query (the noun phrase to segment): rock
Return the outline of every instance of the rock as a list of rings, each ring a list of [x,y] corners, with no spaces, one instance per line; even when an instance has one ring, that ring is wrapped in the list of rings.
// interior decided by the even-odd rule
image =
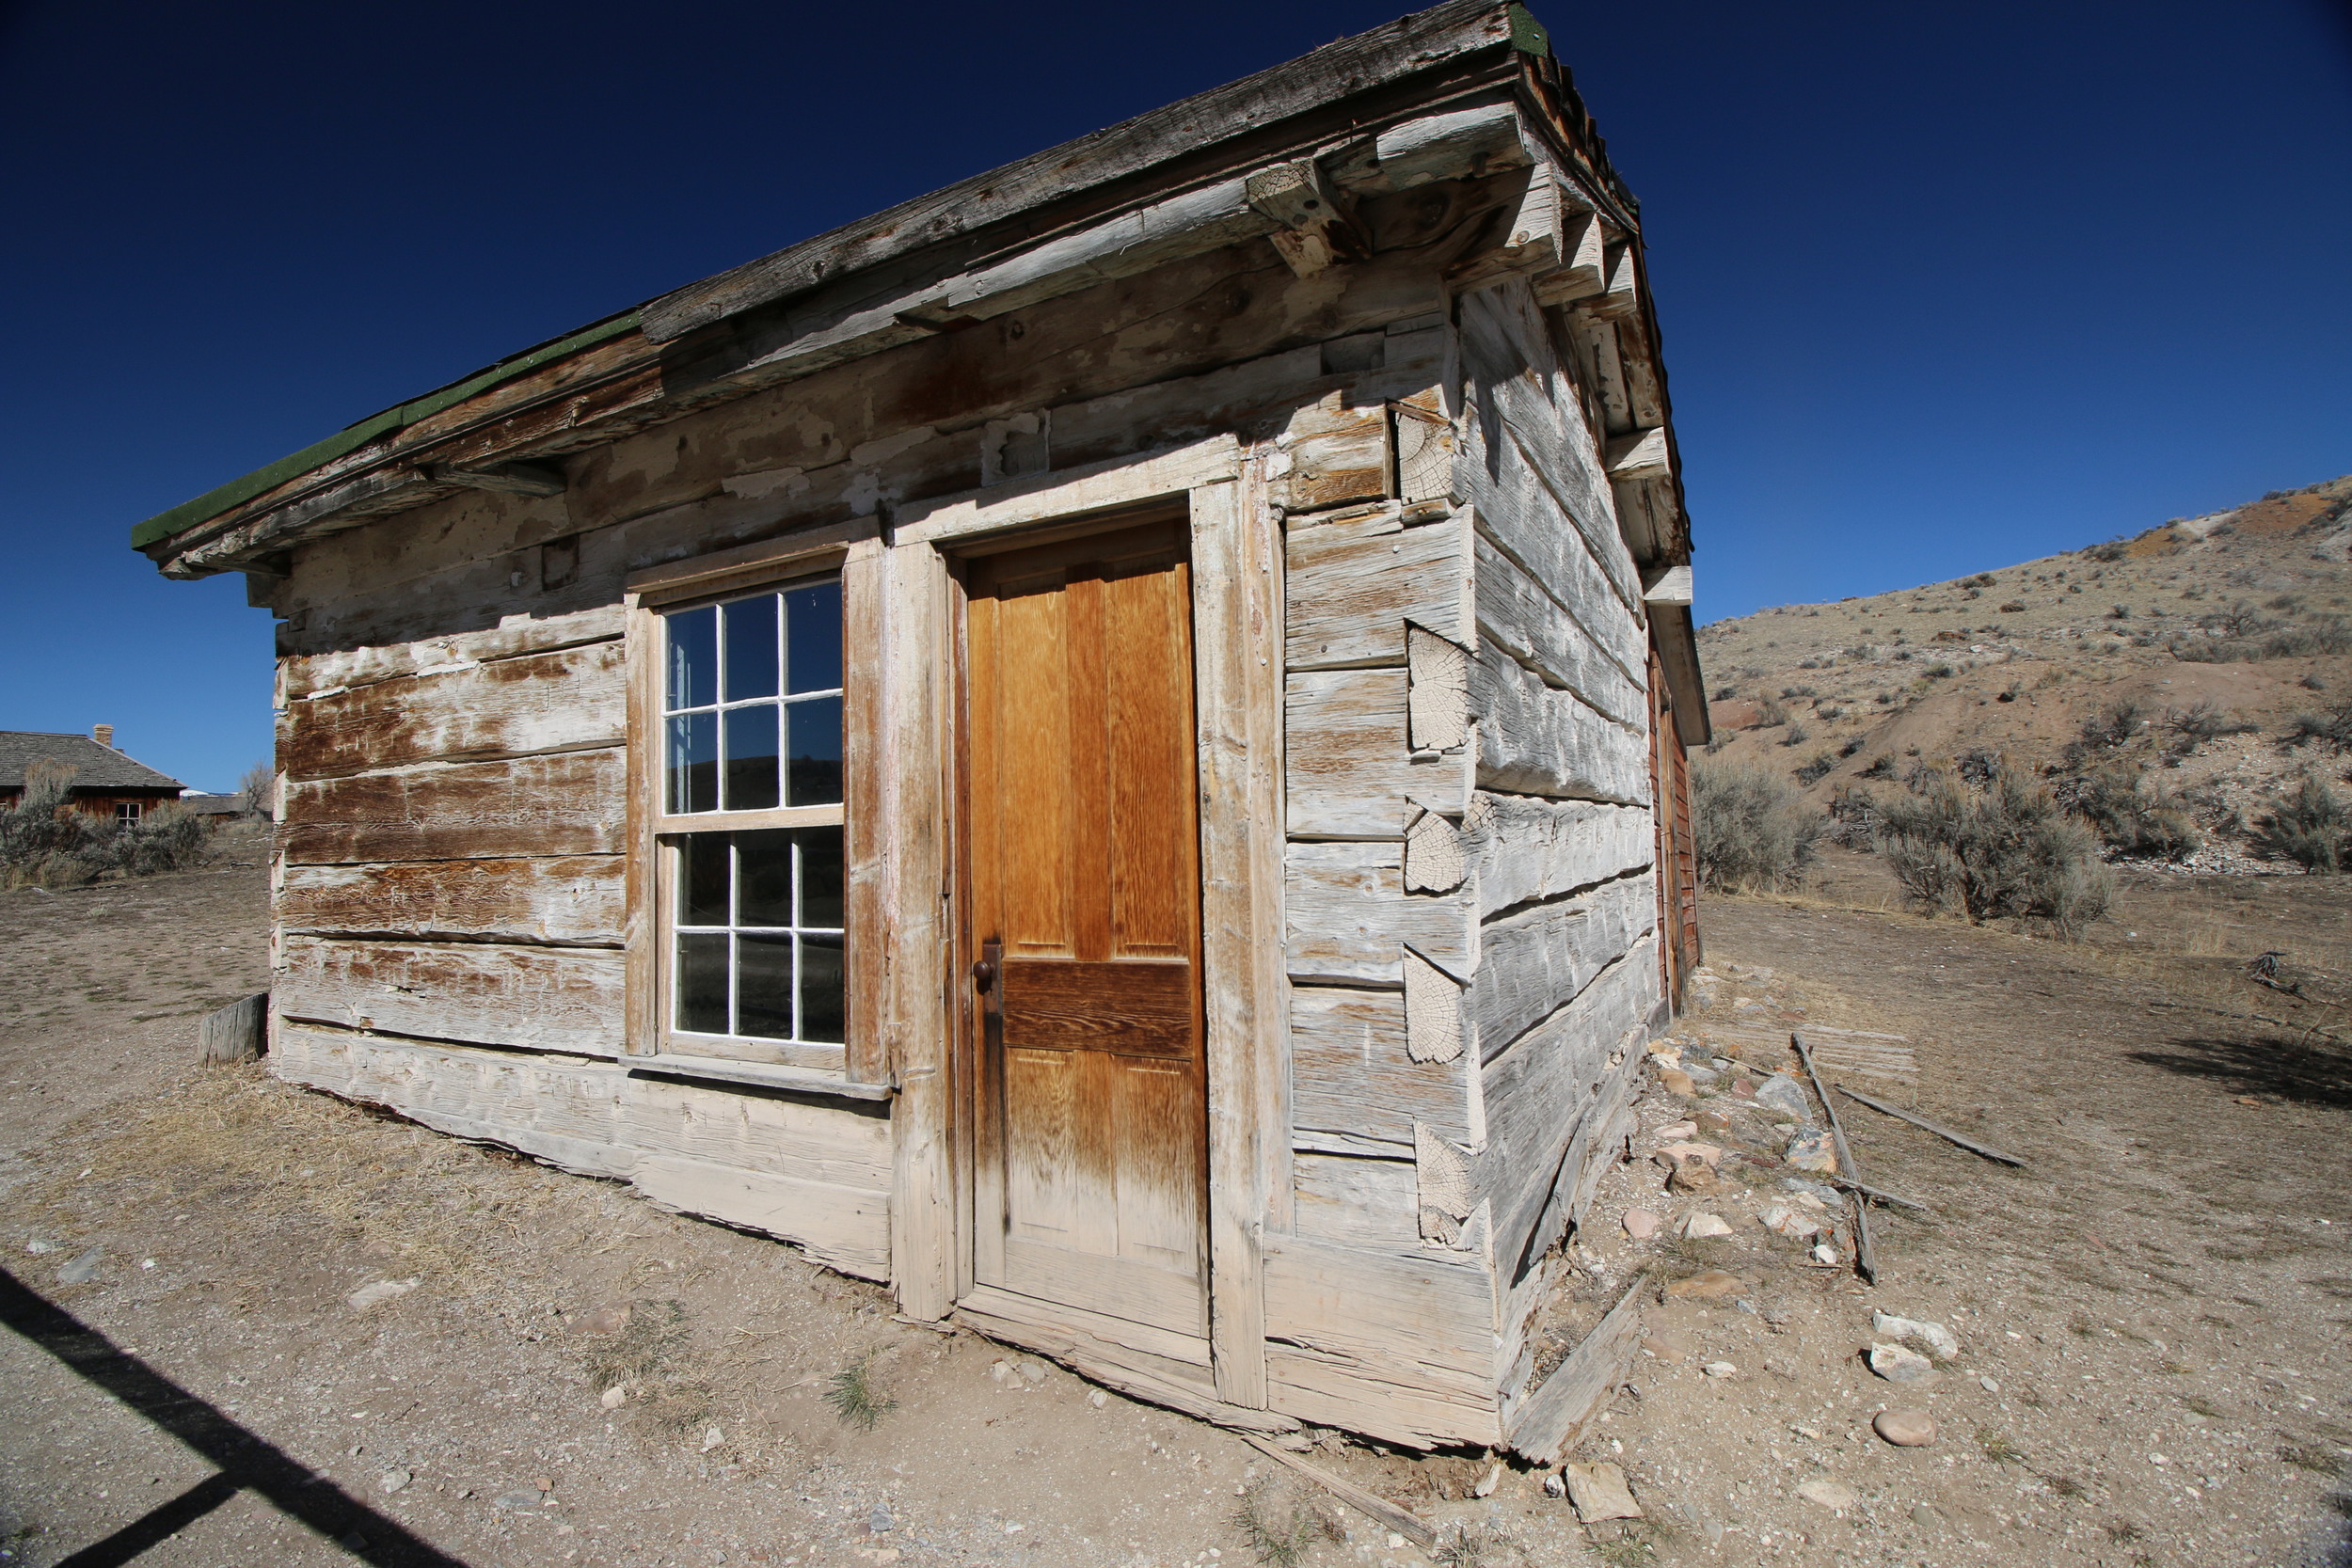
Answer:
[[[628,1326],[631,1317],[631,1307],[627,1304],[598,1307],[581,1315],[573,1325],[576,1332],[594,1335],[607,1335],[619,1333]]]
[[[1019,1363],[1017,1370],[1022,1379],[1032,1386],[1041,1386],[1047,1380],[1047,1370],[1042,1363],[1033,1358],[1027,1358]]]
[[[1474,1486],[1473,1495],[1480,1498],[1491,1497],[1499,1485],[1503,1470],[1502,1463],[1496,1462]]]
[[[1835,1245],[1828,1243],[1815,1244],[1808,1255],[1811,1261],[1817,1266],[1836,1267],[1840,1262],[1840,1256]]]
[[[1946,1524],[1943,1515],[1931,1504],[1923,1502],[1914,1505],[1909,1513],[1914,1523],[1924,1528],[1940,1528]]]
[[[404,1281],[387,1280],[377,1281],[362,1287],[349,1293],[345,1298],[348,1305],[356,1310],[363,1311],[382,1303],[401,1296],[415,1289],[421,1282],[416,1278]]]
[[[1661,1332],[1642,1338],[1641,1346],[1658,1359],[1671,1363],[1680,1363],[1688,1358],[1690,1352],[1686,1344],[1671,1333]]]
[[[1932,1445],[1939,1430],[1932,1417],[1923,1412],[1901,1410],[1883,1410],[1873,1419],[1872,1428],[1882,1439],[1897,1447],[1921,1447]]]
[[[1734,1079],[1731,1085],[1731,1091],[1735,1098],[1743,1101],[1753,1101],[1756,1086],[1752,1078],[1740,1076]]]
[[[1566,1495],[1566,1484],[1564,1477],[1558,1471],[1545,1475],[1542,1485],[1544,1494],[1549,1498],[1559,1499]]]
[[[70,1260],[57,1271],[56,1277],[60,1285],[76,1285],[87,1282],[93,1278],[103,1257],[103,1248],[92,1247]]]
[[[990,1364],[989,1374],[992,1380],[1000,1385],[1006,1384],[1017,1376],[1010,1362],[1001,1357]]]
[[[1663,1147],[1693,1138],[1699,1130],[1697,1122],[1685,1119],[1658,1129],[1654,1135],[1660,1146]]]
[[[405,1469],[390,1469],[382,1473],[379,1478],[379,1486],[385,1493],[397,1493],[411,1484],[413,1478],[412,1473]]]
[[[1978,1380],[1983,1390],[1989,1393],[1995,1394],[2000,1393],[2000,1386],[1997,1381],[1989,1375],[1979,1375]]]
[[[714,1423],[706,1430],[700,1447],[702,1452],[708,1453],[723,1446],[724,1440],[723,1429]]]
[[[1859,1493],[1850,1485],[1827,1477],[1819,1477],[1801,1483],[1796,1489],[1797,1497],[1842,1513],[1859,1506],[1861,1499]]]
[[[1679,1097],[1689,1098],[1696,1093],[1696,1085],[1688,1073],[1678,1069],[1669,1068],[1661,1070],[1659,1074],[1660,1083],[1667,1091]]]
[[[1700,1369],[1707,1377],[1722,1379],[1735,1376],[1739,1369],[1735,1364],[1725,1361],[1718,1361],[1706,1364]]]
[[[1694,1212],[1681,1224],[1681,1234],[1687,1239],[1704,1239],[1729,1236],[1733,1234],[1732,1227],[1719,1216],[1706,1212]]]
[[[1721,1074],[1710,1066],[1698,1063],[1686,1058],[1681,1067],[1682,1072],[1696,1085],[1702,1087],[1710,1085],[1717,1082]]]
[[[879,1534],[890,1532],[897,1528],[896,1520],[886,1502],[877,1502],[870,1510],[866,1527],[871,1533]]]
[[[1645,1240],[1655,1235],[1661,1223],[1660,1218],[1656,1213],[1642,1208],[1629,1208],[1621,1217],[1621,1227],[1629,1237],[1637,1240]]]
[[[1704,1161],[1695,1158],[1677,1163],[1667,1178],[1666,1190],[1676,1194],[1702,1194],[1716,1191],[1720,1181],[1713,1168]]]
[[[1901,1345],[1889,1343],[1872,1343],[1867,1354],[1868,1363],[1874,1373],[1888,1381],[1902,1385],[1924,1385],[1935,1381],[1936,1377],[1931,1362],[1926,1357]]]
[[[1099,1388],[1089,1392],[1088,1399],[1089,1405],[1098,1410],[1106,1407],[1108,1402],[1106,1393]]]
[[[61,1249],[60,1243],[40,1237],[33,1237],[26,1243],[27,1252],[39,1255],[51,1253]]]
[[[1612,1463],[1586,1465],[1571,1463],[1564,1466],[1565,1484],[1580,1522],[1589,1524],[1608,1520],[1643,1518],[1643,1512],[1631,1497],[1621,1466]]]
[[[1676,1299],[1720,1299],[1742,1293],[1748,1287],[1739,1277],[1721,1270],[1708,1270],[1698,1275],[1670,1283],[1665,1289],[1666,1296]]]
[[[518,1489],[499,1495],[494,1500],[493,1506],[500,1509],[514,1511],[535,1510],[541,1506],[542,1494],[535,1489]]]
[[[1679,1165],[1695,1161],[1712,1167],[1719,1166],[1724,1153],[1723,1147],[1689,1139],[1682,1139],[1670,1142],[1661,1142],[1656,1158]]]
[[[1795,1169],[1834,1175],[1838,1167],[1832,1135],[1825,1130],[1801,1129],[1788,1144],[1783,1157],[1787,1164]]]
[[[1727,1136],[1731,1131],[1731,1121],[1729,1117],[1718,1112],[1703,1112],[1695,1117],[1692,1131],[1693,1134],[1704,1132],[1712,1136]]]
[[[1794,1239],[1801,1239],[1815,1234],[1822,1228],[1821,1223],[1788,1205],[1773,1204],[1766,1207],[1759,1214],[1758,1221],[1763,1227],[1776,1234]]]
[[[1873,1312],[1872,1324],[1874,1336],[1908,1346],[1921,1352],[1936,1362],[1946,1362],[1958,1357],[1960,1350],[1956,1336],[1943,1323],[1899,1317],[1881,1310]]]
[[[627,1393],[626,1386],[617,1385],[604,1391],[600,1398],[601,1406],[608,1410],[617,1409],[626,1401]]]
[[[1811,1103],[1805,1090],[1795,1079],[1785,1073],[1774,1073],[1756,1088],[1754,1097],[1759,1104],[1781,1111],[1803,1121],[1810,1117]]]

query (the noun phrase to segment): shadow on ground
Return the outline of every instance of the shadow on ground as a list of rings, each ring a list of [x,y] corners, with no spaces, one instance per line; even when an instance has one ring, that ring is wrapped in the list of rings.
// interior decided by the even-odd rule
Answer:
[[[2179,1075],[2213,1079],[2242,1094],[2269,1096],[2301,1103],[2352,1109],[2352,1053],[2314,1037],[2297,1037],[2266,1034],[2249,1040],[2189,1036],[2170,1042],[2171,1048],[2130,1052],[2131,1058]]]

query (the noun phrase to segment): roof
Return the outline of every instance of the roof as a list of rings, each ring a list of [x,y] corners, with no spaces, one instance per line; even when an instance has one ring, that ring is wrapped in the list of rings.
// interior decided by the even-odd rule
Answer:
[[[46,757],[76,768],[72,786],[76,789],[181,790],[182,783],[84,735],[0,731],[0,787],[18,788],[24,785],[28,766]]]
[[[182,796],[179,803],[188,814],[196,816],[230,816],[245,815],[247,809],[246,800],[242,794],[189,794]]]
[[[1512,0],[1449,1],[1216,88],[974,177],[658,297],[358,422],[311,446],[136,525],[131,541],[177,577],[246,568],[312,523],[405,510],[465,485],[503,490],[544,483],[545,474],[483,471],[474,438],[487,420],[481,400],[497,388],[503,420],[526,418],[541,434],[528,458],[547,458],[622,433],[631,420],[669,418],[700,401],[752,390],[778,338],[822,338],[869,295],[1030,250],[1168,192],[1191,192],[1274,156],[1374,130],[1400,111],[1470,94],[1527,90],[1524,64],[1568,111],[1558,122],[1573,158],[1629,218],[1634,208],[1539,24]],[[890,325],[903,335],[950,329],[957,322],[910,310]],[[867,334],[834,356],[872,351],[889,341]]]

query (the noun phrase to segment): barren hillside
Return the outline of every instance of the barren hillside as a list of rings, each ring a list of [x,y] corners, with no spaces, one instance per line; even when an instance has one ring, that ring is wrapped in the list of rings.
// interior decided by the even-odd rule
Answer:
[[[2270,802],[2307,772],[2341,779],[2352,713],[2352,475],[2205,516],[2171,521],[2133,537],[1959,579],[1827,604],[1775,607],[1700,630],[1720,755],[1784,767],[1828,804],[1863,779],[1899,776],[1916,761],[1950,761],[1977,750],[2000,752],[2065,786],[2098,768],[2139,778],[2142,795],[2180,810],[2201,832],[2193,865],[2247,869],[2262,853],[2247,831]]]

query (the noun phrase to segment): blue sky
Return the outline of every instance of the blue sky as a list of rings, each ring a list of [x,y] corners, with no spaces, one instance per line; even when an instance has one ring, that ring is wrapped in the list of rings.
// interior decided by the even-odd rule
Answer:
[[[1389,20],[1397,1],[870,8],[769,3],[322,6],[0,3],[0,284],[10,306],[0,373],[0,728],[74,730],[111,721],[128,751],[199,787],[224,789],[269,749],[269,623],[234,578],[167,584],[125,542],[134,522],[510,351],[885,205]],[[1898,587],[2028,558],[2352,470],[2352,22],[2328,2],[1577,7],[1537,3],[1644,208],[1697,546],[1700,616]]]

